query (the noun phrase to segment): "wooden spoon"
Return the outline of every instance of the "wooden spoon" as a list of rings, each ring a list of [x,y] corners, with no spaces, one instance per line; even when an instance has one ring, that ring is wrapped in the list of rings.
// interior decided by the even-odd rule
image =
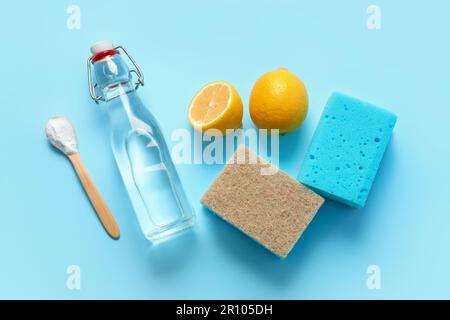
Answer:
[[[108,234],[114,239],[118,239],[120,236],[119,228],[105,201],[95,186],[81,160],[77,146],[76,135],[74,127],[66,118],[56,116],[49,119],[45,129],[47,137],[50,143],[65,154],[70,160],[92,205],[96,211],[100,220]]]

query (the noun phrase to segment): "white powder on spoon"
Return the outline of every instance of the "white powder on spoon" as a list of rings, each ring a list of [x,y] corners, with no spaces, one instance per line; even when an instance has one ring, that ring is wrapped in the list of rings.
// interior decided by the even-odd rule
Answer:
[[[46,125],[45,130],[47,137],[51,144],[60,150],[67,155],[71,155],[79,152],[78,150],[75,130],[73,126],[65,117],[56,116],[49,119]]]

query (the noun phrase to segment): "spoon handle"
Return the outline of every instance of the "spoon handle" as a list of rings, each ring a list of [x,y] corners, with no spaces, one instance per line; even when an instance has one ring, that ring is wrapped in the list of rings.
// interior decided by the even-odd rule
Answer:
[[[106,203],[99,192],[95,186],[82,162],[79,153],[73,154],[68,156],[79,178],[84,189],[90,200],[92,205],[96,211],[99,218],[104,227],[107,232],[112,238],[117,239],[120,237],[120,233],[119,228]]]

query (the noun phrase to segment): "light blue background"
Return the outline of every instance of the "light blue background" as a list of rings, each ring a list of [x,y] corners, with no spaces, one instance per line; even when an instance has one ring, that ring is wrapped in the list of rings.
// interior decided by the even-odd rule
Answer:
[[[362,0],[332,1],[198,1],[48,1],[2,1],[0,13],[2,89],[0,113],[1,176],[0,187],[0,298],[356,298],[450,298],[450,209],[449,94],[450,72],[448,34],[449,1],[366,1]],[[189,128],[186,118],[186,108],[193,94],[205,83],[217,79],[226,79],[236,86],[247,106],[249,93],[255,80],[264,72],[283,66],[300,76],[309,88],[310,112],[302,129],[281,139],[281,168],[293,176],[297,175],[305,152],[326,101],[331,92],[337,90],[385,107],[396,113],[399,119],[366,208],[356,211],[329,201],[320,211],[287,260],[282,261],[201,207],[199,200],[223,166],[181,165],[178,170],[199,218],[193,232],[153,250],[142,236],[110,150],[106,114],[88,96],[85,65],[90,44],[105,37],[128,47],[144,70],[147,85],[139,92],[161,123],[167,137],[176,128]],[[67,159],[48,146],[43,130],[46,119],[55,114],[65,115],[76,125],[82,157],[94,180],[120,224],[122,235],[120,241],[112,241],[102,229]],[[366,9],[373,2],[382,8],[382,30],[373,32],[366,28]],[[366,288],[366,268],[373,264],[380,265],[382,273],[382,290],[372,292]],[[72,264],[81,266],[82,290],[72,292],[66,288],[66,268]],[[81,30],[68,30],[66,9],[72,3],[81,7]],[[244,126],[249,129],[252,125],[246,108]]]

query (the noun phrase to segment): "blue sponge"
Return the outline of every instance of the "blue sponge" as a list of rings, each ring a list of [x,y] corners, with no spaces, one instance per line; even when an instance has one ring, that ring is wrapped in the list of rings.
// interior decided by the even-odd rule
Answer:
[[[370,104],[335,92],[329,99],[310,145],[298,178],[300,182],[326,197],[356,208],[362,208],[365,204],[373,182],[392,133],[397,117],[392,113]]]

